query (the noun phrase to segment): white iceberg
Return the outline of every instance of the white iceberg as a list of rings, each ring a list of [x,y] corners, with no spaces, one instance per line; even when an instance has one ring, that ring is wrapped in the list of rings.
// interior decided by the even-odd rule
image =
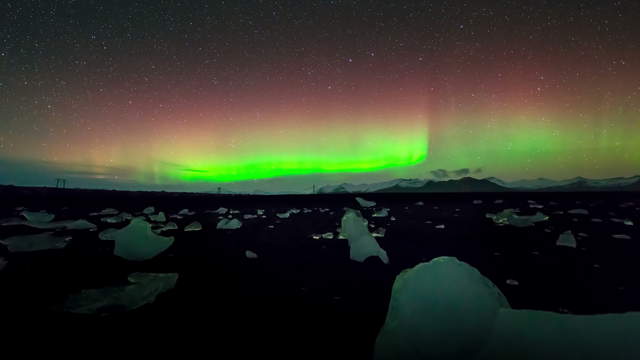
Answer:
[[[241,227],[242,225],[241,221],[237,219],[224,219],[219,222],[218,223],[216,227],[218,229],[237,229]]]
[[[360,197],[356,197],[355,199],[359,204],[362,207],[372,207],[376,205],[376,202],[366,200]]]
[[[47,232],[47,233],[12,236],[0,241],[1,243],[7,246],[9,252],[27,252],[56,249],[62,249],[67,245],[68,241],[67,237],[56,236],[51,232]]]
[[[198,231],[202,230],[202,226],[198,221],[194,221],[186,226],[183,230],[187,232],[192,231]]]
[[[350,248],[350,258],[355,261],[364,262],[368,257],[375,256],[379,257],[383,263],[388,264],[389,260],[388,256],[385,250],[381,248],[374,238],[368,231],[367,224],[359,211],[347,208],[341,221],[341,233],[347,238]]]
[[[556,242],[557,247],[558,246],[565,246],[569,247],[576,248],[577,244],[576,245],[576,240],[571,231],[565,231],[565,232],[561,234]]]
[[[497,287],[474,268],[451,257],[440,257],[401,272],[395,279],[385,322],[377,337],[374,352],[374,359],[379,360],[395,359],[410,360],[436,359],[440,360],[457,359],[474,359],[490,339],[494,325],[500,309],[510,307],[507,300]]]
[[[111,313],[128,311],[136,309],[146,304],[153,303],[157,296],[175,287],[178,277],[178,273],[134,273],[129,276],[130,284],[105,288],[91,289],[85,289],[78,293],[70,295],[66,300],[63,307],[63,311],[81,314],[95,314],[106,315]]]
[[[52,221],[55,217],[55,215],[53,214],[48,213],[44,211],[36,212],[26,211],[22,211],[20,214],[24,217],[30,222],[35,223],[47,223]]]
[[[640,313],[589,315],[573,315],[531,310],[514,310],[493,283],[484,277],[474,268],[453,258],[443,257],[401,272],[394,282],[386,320],[377,337],[374,352],[374,360],[397,359],[409,360],[428,359],[465,359],[488,360],[500,359],[557,360],[574,359],[589,360],[612,359],[640,359],[640,343],[635,340],[640,330]]]
[[[114,254],[127,260],[140,261],[146,260],[154,257],[170,247],[174,241],[174,237],[165,237],[158,235],[153,232],[149,223],[142,219],[137,218],[132,220],[130,224],[123,228],[109,233],[107,238],[115,240]]]

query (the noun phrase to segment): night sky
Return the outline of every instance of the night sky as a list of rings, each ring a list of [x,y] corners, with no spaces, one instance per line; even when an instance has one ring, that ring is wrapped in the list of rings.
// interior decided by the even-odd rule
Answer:
[[[633,176],[640,171],[640,1],[308,1],[135,1],[4,1],[0,8],[0,184],[53,186],[57,177],[67,178],[69,186],[131,189],[206,190],[220,186],[231,189],[304,190],[315,184],[381,181],[399,177],[431,178],[434,170],[484,177],[493,176],[505,179]]]

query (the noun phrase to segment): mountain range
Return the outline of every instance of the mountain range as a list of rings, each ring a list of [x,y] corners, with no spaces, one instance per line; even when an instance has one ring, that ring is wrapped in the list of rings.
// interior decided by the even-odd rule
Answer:
[[[328,194],[343,193],[364,193],[368,192],[385,193],[418,192],[493,192],[516,191],[565,192],[580,191],[640,191],[640,175],[629,177],[620,177],[601,179],[590,179],[579,177],[562,180],[555,180],[543,178],[513,181],[509,182],[493,177],[478,179],[471,177],[464,177],[459,179],[439,180],[415,179],[396,179],[388,181],[368,184],[355,184],[345,183],[337,185],[329,185],[319,188],[318,193]]]

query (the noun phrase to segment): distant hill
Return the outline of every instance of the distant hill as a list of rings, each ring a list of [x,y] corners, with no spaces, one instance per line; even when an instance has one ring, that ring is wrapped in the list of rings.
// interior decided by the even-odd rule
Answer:
[[[484,179],[477,179],[470,177],[465,177],[460,179],[455,179],[443,181],[427,181],[422,186],[409,188],[396,185],[388,188],[376,190],[376,192],[392,193],[407,192],[491,192],[498,192],[509,191],[509,189]]]

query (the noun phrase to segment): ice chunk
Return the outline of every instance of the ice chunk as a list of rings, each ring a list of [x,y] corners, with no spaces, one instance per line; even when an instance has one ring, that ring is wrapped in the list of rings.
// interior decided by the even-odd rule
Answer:
[[[556,243],[557,246],[565,246],[569,247],[576,248],[576,240],[571,231],[569,230],[561,234],[560,235]]]
[[[228,213],[233,214],[237,214],[241,212],[238,210],[232,209],[228,211],[230,212]]]
[[[219,229],[237,229],[241,227],[242,225],[241,221],[237,219],[223,219],[218,223],[216,228]]]
[[[334,236],[332,232],[328,232],[323,234],[322,233],[322,238],[325,239],[333,239]]]
[[[261,209],[257,209],[256,211],[257,215],[264,215],[264,211],[266,210]]]
[[[444,229],[445,227],[445,225],[443,224],[439,224],[441,225],[436,225],[435,228],[440,229]]]
[[[155,213],[155,208],[152,206],[148,207],[143,210],[143,212],[145,215],[150,215]]]
[[[108,228],[100,232],[98,236],[100,240],[115,240],[115,233],[119,230],[117,229],[112,228]]]
[[[158,214],[154,215],[149,215],[150,220],[156,222],[164,222],[167,220],[164,212],[159,212]]]
[[[322,235],[320,234],[315,233],[311,235],[312,238],[316,240],[321,239],[322,237]]]
[[[96,225],[83,219],[79,219],[68,223],[67,222],[66,229],[71,230],[80,230],[97,229]]]
[[[388,216],[389,212],[388,214],[389,209],[387,208],[382,208],[382,209],[375,212],[372,216],[375,217],[384,217]]]
[[[589,214],[588,210],[584,209],[573,209],[568,211],[568,213],[572,214],[576,214],[587,215]]]
[[[474,268],[451,257],[439,257],[427,263],[423,263],[402,272],[395,278],[385,322],[377,337],[374,352],[374,359],[379,360],[395,359],[409,360],[436,359],[440,360],[455,359],[474,359],[476,355],[490,339],[495,322],[501,309],[510,307],[507,300],[497,287]]]
[[[273,225],[268,225],[268,228],[272,229],[276,227]]]
[[[504,201],[502,199],[498,199],[494,201],[494,204],[502,204]]]
[[[244,214],[243,217],[245,219],[253,219],[258,217],[258,215],[252,214]]]
[[[580,232],[582,233],[578,233],[578,236],[583,237],[588,237],[588,234],[584,233]]]
[[[44,211],[36,212],[26,211],[22,211],[20,214],[24,217],[30,222],[35,223],[46,223],[50,222],[54,219],[55,215],[53,214],[48,213]]]
[[[515,286],[519,285],[519,282],[517,280],[511,279],[507,279],[506,282],[506,284],[513,286]]]
[[[245,253],[245,257],[249,259],[257,259],[258,257],[258,255],[256,253],[249,250],[246,250]]]
[[[186,226],[184,229],[184,231],[188,232],[189,231],[197,231],[202,230],[202,226],[198,221],[194,221]]]
[[[557,215],[561,215],[564,214],[564,211],[555,211],[551,214]]]
[[[305,213],[311,213],[312,211],[312,210],[307,208],[303,208],[302,212]]]
[[[544,208],[544,206],[539,204],[530,204],[529,207],[532,208]]]
[[[613,222],[622,223],[624,222],[624,220],[616,218],[611,218],[612,223]]]
[[[348,208],[347,207],[341,221],[341,233],[347,238],[350,248],[350,258],[355,261],[364,262],[368,257],[375,256],[379,257],[386,265],[389,261],[386,251],[382,249],[373,237],[368,231],[367,224],[359,211]]]
[[[631,220],[627,219],[625,219],[624,222],[624,224],[629,226],[633,226],[634,224]]]
[[[168,222],[162,227],[153,231],[156,233],[159,233],[170,230],[177,230],[178,228],[177,224],[173,222]]]
[[[156,234],[151,230],[151,225],[143,219],[136,218],[132,220],[130,224],[121,229],[108,234],[109,237],[115,240],[114,254],[127,260],[141,261],[152,258],[159,254],[171,246],[174,241],[174,237],[164,237]]]
[[[632,238],[628,235],[624,234],[616,234],[611,236],[613,236],[613,237],[617,239],[622,239],[629,240]]]
[[[220,207],[216,210],[212,211],[208,211],[206,212],[211,212],[222,215],[226,214],[228,211],[228,209],[223,207]]]
[[[543,221],[548,220],[548,216],[545,215],[538,211],[535,215],[529,216],[520,216],[515,213],[517,209],[506,209],[501,212],[497,214],[492,214],[490,213],[486,214],[486,218],[490,218],[498,225],[505,225],[507,224],[518,227],[525,227],[532,226],[534,223]]]
[[[355,199],[359,204],[362,207],[372,207],[376,205],[376,202],[366,200],[360,197],[356,197]]]
[[[390,219],[392,221],[396,221],[396,218],[393,216],[391,216]]]
[[[177,219],[183,219],[183,216],[175,214],[171,215],[170,214],[170,218]]]
[[[473,204],[476,205],[482,204],[484,202],[481,200],[473,200]]]
[[[113,208],[106,208],[98,212],[90,213],[90,216],[101,216],[112,215],[116,215],[120,212],[119,211]]]
[[[195,215],[195,212],[190,210],[186,208],[178,212],[178,215],[185,216],[190,216]]]
[[[66,300],[63,307],[64,311],[81,314],[98,314],[105,315],[111,313],[128,311],[136,309],[146,304],[153,303],[157,296],[175,287],[178,277],[178,273],[134,273],[129,276],[130,284],[105,288],[91,289],[85,289],[78,293],[70,295]]]
[[[278,213],[275,215],[279,218],[289,218],[290,216],[290,212],[288,211],[283,213]]]
[[[380,227],[376,229],[372,234],[373,237],[384,237],[386,233],[386,229],[381,227]]]
[[[122,216],[118,215],[114,216],[106,217],[101,218],[101,221],[107,223],[111,223],[111,224],[124,222],[125,220]]]
[[[10,237],[3,240],[2,243],[5,244],[10,252],[26,252],[64,248],[68,242],[65,237],[57,236],[53,235],[53,232],[45,232],[47,233],[24,235],[19,235]]]
[[[119,214],[119,216],[126,220],[130,220],[133,219],[133,215],[127,212],[123,212]]]
[[[424,202],[423,201],[419,201],[414,204],[414,205],[419,206],[424,206]]]

